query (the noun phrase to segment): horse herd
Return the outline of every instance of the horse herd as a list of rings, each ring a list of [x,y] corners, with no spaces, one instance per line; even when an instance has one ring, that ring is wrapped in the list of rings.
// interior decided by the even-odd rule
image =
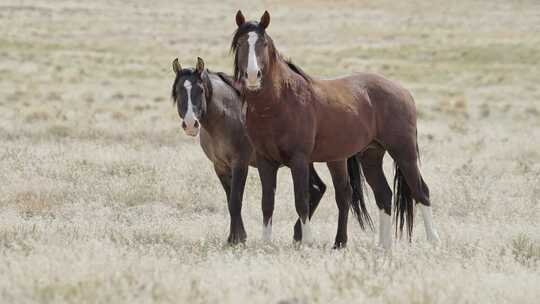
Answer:
[[[365,205],[362,187],[364,176],[373,191],[379,211],[379,246],[389,250],[392,245],[392,199],[394,203],[396,222],[396,234],[405,227],[410,240],[413,227],[415,201],[419,203],[428,241],[438,244],[439,238],[433,224],[429,190],[419,171],[419,153],[417,140],[416,111],[413,98],[409,92],[398,84],[375,74],[361,73],[330,79],[314,79],[280,54],[266,31],[270,22],[270,15],[266,10],[259,21],[247,21],[240,10],[236,15],[237,28],[231,44],[231,50],[234,54],[234,76],[212,72],[205,68],[203,60],[199,57],[195,68],[182,68],[177,58],[173,62],[175,77],[172,92],[173,101],[176,105],[186,134],[192,136],[200,135],[201,147],[214,166],[215,171],[226,193],[230,219],[229,243],[236,244],[247,240],[241,213],[243,194],[249,165],[258,168],[262,189],[263,239],[269,241],[271,237],[277,171],[282,165],[290,168],[293,181],[295,205],[298,216],[294,229],[293,240],[303,243],[311,243],[310,221],[326,189],[312,162],[326,162],[335,188],[335,198],[338,209],[338,225],[334,248],[346,247],[348,213],[352,210],[362,228],[373,226]],[[383,156],[387,151],[395,163],[394,196],[383,172]]]

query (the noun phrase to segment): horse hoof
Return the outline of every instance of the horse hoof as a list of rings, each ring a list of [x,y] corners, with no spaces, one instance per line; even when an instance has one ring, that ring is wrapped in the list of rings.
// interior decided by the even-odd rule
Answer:
[[[294,241],[299,242],[302,240],[302,233],[300,224],[300,220],[299,222],[298,220],[294,227],[293,232],[293,239]]]
[[[244,244],[246,241],[246,237],[247,239],[245,232],[244,233],[240,233],[234,234],[229,235],[227,242],[229,245],[233,245]]]
[[[433,234],[428,235],[427,238],[428,242],[432,244],[433,246],[437,246],[441,244],[440,238],[437,232],[435,231],[434,230]]]
[[[314,243],[314,239],[311,233],[305,233],[301,238],[300,242],[305,245],[312,245]]]
[[[263,242],[267,243],[271,243],[272,239],[272,233],[271,228],[265,227],[263,227],[262,238]]]
[[[241,239],[229,238],[227,241],[228,245],[233,246],[242,245],[240,244],[245,244],[245,239]]]
[[[384,239],[379,241],[379,248],[380,248],[385,251],[392,251],[392,240]]]
[[[336,250],[345,249],[347,246],[346,242],[337,242],[333,245],[332,249]]]
[[[307,220],[306,223],[302,224],[301,222],[300,227],[301,235],[300,239],[302,243],[302,244],[306,244],[308,245],[313,243],[315,241],[314,240],[311,229],[309,220]]]

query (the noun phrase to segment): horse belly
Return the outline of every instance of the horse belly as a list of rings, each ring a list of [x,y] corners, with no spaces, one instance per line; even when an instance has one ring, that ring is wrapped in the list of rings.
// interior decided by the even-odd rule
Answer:
[[[358,119],[350,119],[344,117],[331,123],[326,123],[319,126],[317,133],[314,150],[312,154],[312,160],[316,162],[324,162],[340,160],[347,158],[361,151],[370,144],[373,139],[369,129],[364,125],[358,122]]]

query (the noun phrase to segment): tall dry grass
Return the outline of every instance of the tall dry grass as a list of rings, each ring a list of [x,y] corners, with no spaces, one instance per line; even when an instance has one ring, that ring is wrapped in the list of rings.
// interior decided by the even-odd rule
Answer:
[[[268,303],[472,303],[536,303],[539,296],[540,229],[538,224],[540,187],[539,115],[540,7],[536,1],[404,1],[336,1],[269,1],[263,5],[250,2],[176,1],[1,1],[0,10],[0,303],[230,303],[237,302]],[[428,245],[421,225],[416,226],[413,244],[398,240],[391,256],[381,253],[376,246],[376,233],[362,232],[351,220],[349,248],[338,252],[330,249],[337,223],[337,211],[330,186],[313,221],[316,244],[295,250],[291,241],[295,216],[290,175],[287,169],[280,170],[272,246],[261,242],[260,186],[255,170],[249,172],[243,213],[249,240],[245,247],[231,248],[224,246],[229,220],[223,192],[197,142],[184,136],[169,96],[173,76],[169,63],[178,56],[184,66],[194,65],[196,56],[202,56],[212,70],[231,71],[228,43],[234,28],[234,13],[240,7],[249,18],[258,18],[264,9],[270,9],[272,19],[269,31],[279,48],[312,75],[334,76],[357,71],[375,71],[399,81],[414,93],[419,113],[419,131],[423,173],[431,189],[435,219],[443,242],[437,249]],[[325,166],[318,166],[327,185],[331,181]],[[386,167],[389,179],[392,173],[389,158]],[[377,214],[371,195],[370,212]]]

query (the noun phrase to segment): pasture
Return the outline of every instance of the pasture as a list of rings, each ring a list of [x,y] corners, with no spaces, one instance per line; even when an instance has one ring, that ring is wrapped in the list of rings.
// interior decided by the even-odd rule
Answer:
[[[247,1],[103,1],[24,1],[0,0],[0,303],[8,303],[524,303],[537,303],[540,293],[540,34],[540,4],[536,1],[386,1],[266,1],[257,5]],[[315,245],[297,248],[292,243],[292,228],[296,218],[290,172],[285,167],[279,171],[272,245],[262,242],[261,186],[255,169],[250,169],[244,197],[243,217],[248,237],[246,245],[232,248],[225,245],[229,221],[225,195],[197,140],[184,135],[169,95],[174,77],[170,62],[177,56],[184,67],[195,66],[197,56],[203,57],[209,70],[232,73],[232,56],[228,53],[238,8],[250,19],[258,19],[266,8],[273,16],[268,30],[279,50],[311,75],[330,77],[361,71],[374,71],[399,82],[414,94],[419,117],[418,126],[422,173],[431,190],[434,218],[442,243],[435,249],[426,240],[421,218],[417,215],[412,245],[404,238],[395,242],[392,254],[384,254],[377,246],[377,232],[362,231],[350,216],[348,248],[337,251],[331,249],[337,223],[337,210],[329,173],[323,164],[316,165],[328,189],[312,221]],[[378,213],[371,190],[367,190],[369,209],[377,227]],[[392,161],[385,159],[388,182],[393,178]]]

